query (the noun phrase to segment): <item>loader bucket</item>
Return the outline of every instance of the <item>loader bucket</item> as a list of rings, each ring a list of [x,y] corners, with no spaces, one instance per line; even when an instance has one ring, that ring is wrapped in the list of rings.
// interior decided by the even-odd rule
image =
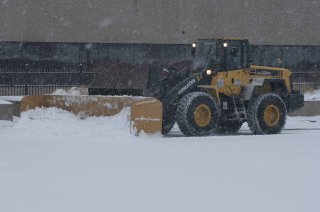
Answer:
[[[53,107],[59,108],[73,113],[77,115],[88,116],[112,116],[117,114],[124,108],[131,108],[131,112],[129,120],[131,128],[130,131],[135,134],[139,134],[140,132],[144,132],[148,134],[161,133],[162,129],[162,104],[159,100],[150,97],[104,96],[77,96],[55,95],[38,95],[36,96],[26,96],[21,101],[20,111],[22,112],[40,107],[48,108]]]

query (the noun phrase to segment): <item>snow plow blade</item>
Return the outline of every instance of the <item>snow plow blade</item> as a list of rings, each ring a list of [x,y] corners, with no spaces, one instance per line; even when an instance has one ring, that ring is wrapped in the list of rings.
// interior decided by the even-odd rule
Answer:
[[[26,96],[21,101],[20,111],[22,112],[40,107],[46,108],[53,107],[59,108],[73,113],[77,115],[86,116],[112,116],[117,114],[124,108],[131,108],[131,112],[128,121],[130,121],[130,131],[135,134],[142,132],[149,134],[157,133],[161,133],[162,129],[162,103],[158,100],[154,98],[148,97],[102,96],[76,96],[54,95],[39,95],[35,96]]]

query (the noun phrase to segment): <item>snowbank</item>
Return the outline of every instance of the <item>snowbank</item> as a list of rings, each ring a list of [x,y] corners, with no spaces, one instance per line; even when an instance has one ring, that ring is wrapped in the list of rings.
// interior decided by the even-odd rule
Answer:
[[[62,89],[58,89],[54,92],[51,94],[56,95],[72,95],[76,96],[81,95],[88,95],[88,89],[86,88],[73,87],[67,91]]]
[[[304,93],[305,101],[320,101],[320,90],[313,90],[315,91],[311,91]]]
[[[26,139],[35,137],[40,138],[51,137],[62,137],[85,138],[92,139],[96,137],[103,137],[107,140],[115,136],[120,135],[123,139],[132,136],[130,133],[130,123],[128,119],[130,113],[129,109],[125,108],[117,115],[109,117],[89,117],[77,116],[69,112],[56,108],[37,108],[37,109],[28,111],[21,114],[21,119],[18,119],[14,125],[11,128],[7,129],[8,133],[12,132],[19,134]]]

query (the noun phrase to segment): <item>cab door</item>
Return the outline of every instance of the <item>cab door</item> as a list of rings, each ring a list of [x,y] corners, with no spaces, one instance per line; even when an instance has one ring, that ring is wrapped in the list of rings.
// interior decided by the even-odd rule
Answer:
[[[247,52],[248,45],[247,41],[243,40],[230,40],[225,42],[226,62],[226,70],[236,70],[243,69],[248,67]]]

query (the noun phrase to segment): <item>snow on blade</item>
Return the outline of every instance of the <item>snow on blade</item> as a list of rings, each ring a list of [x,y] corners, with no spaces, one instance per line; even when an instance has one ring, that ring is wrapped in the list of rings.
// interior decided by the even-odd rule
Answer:
[[[16,133],[18,137],[21,132],[21,137],[25,137],[27,139],[35,137],[42,138],[51,137],[52,140],[55,137],[90,138],[99,137],[105,137],[106,141],[112,137],[119,134],[124,137],[130,137],[130,124],[128,120],[130,112],[129,108],[124,108],[119,114],[108,117],[87,117],[84,121],[82,116],[77,116],[72,113],[56,108],[39,108],[27,111],[21,114],[21,119],[17,123],[7,130],[8,132],[1,133],[4,139],[5,135],[11,133]]]

